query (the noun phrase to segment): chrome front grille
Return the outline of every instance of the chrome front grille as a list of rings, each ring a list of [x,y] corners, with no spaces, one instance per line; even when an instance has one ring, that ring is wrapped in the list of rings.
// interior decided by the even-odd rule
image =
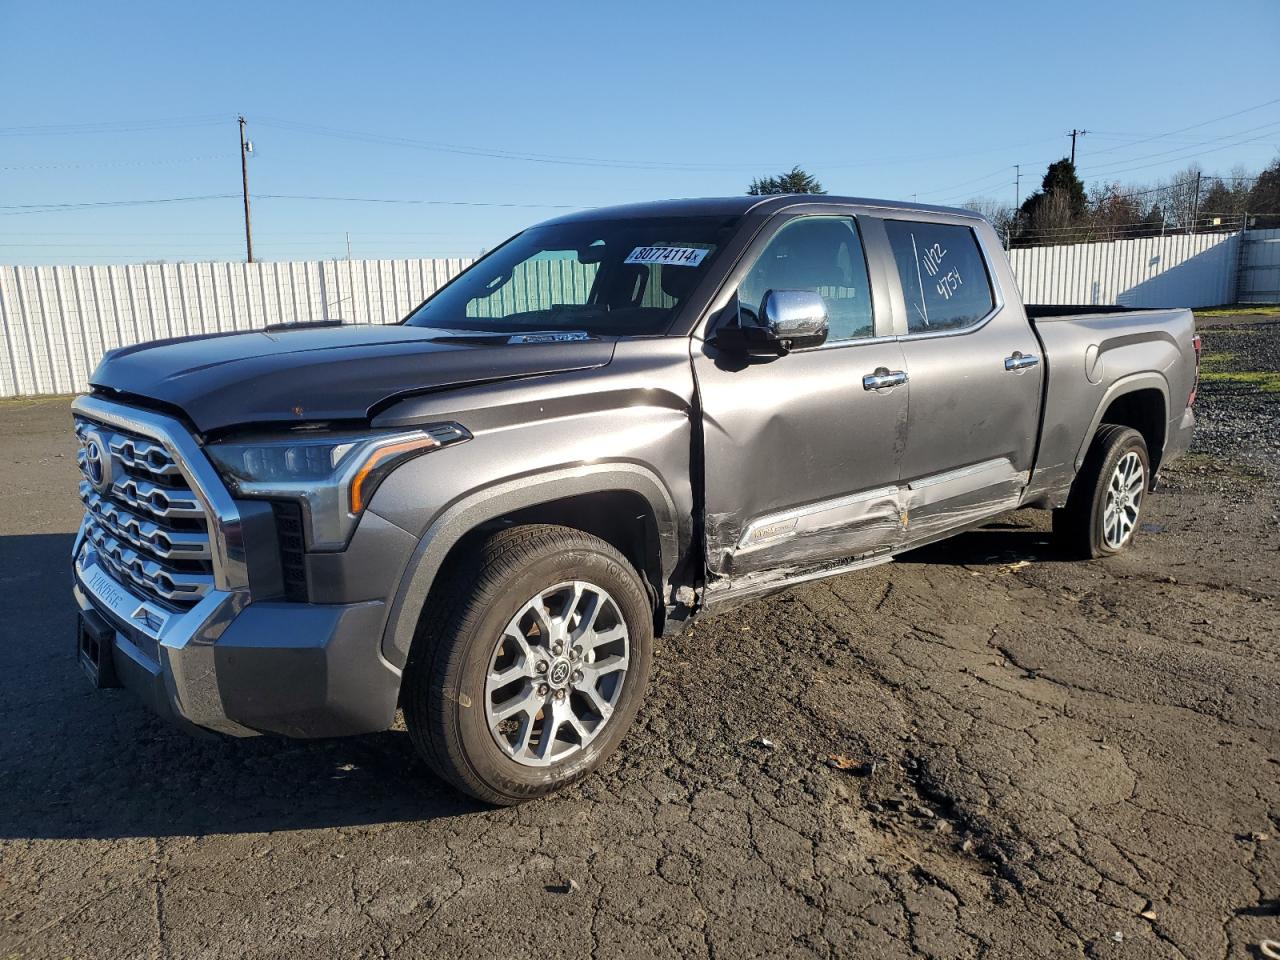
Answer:
[[[88,481],[80,481],[80,496],[86,507],[86,514],[93,519],[99,529],[137,549],[150,553],[163,560],[211,560],[211,552],[208,534],[198,531],[169,529],[154,521],[143,519],[96,493]]]
[[[112,495],[133,510],[166,520],[179,518],[199,519],[204,517],[204,511],[195,495],[188,489],[165,487],[150,481],[130,476],[114,484]]]
[[[215,585],[211,523],[199,496],[190,488],[180,465],[160,441],[77,416],[75,430],[80,443],[77,460],[84,478],[78,488],[85,507],[84,539],[96,553],[100,566],[120,583],[144,598],[176,611],[190,608],[211,592]]]

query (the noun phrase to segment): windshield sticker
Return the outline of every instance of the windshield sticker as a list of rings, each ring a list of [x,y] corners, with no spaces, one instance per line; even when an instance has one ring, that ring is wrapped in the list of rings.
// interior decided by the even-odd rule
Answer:
[[[623,262],[627,264],[666,264],[693,267],[697,267],[709,251],[701,248],[661,246],[642,246],[634,249]]]

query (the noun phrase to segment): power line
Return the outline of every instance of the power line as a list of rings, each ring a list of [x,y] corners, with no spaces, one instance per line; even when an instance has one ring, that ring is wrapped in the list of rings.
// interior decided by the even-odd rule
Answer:
[[[757,160],[728,162],[692,162],[551,154],[424,140],[409,137],[343,129],[278,118],[255,118],[255,124],[357,142],[366,142],[461,155],[550,164],[627,169],[660,170],[693,172],[756,171],[765,168],[789,166],[790,162]],[[810,161],[806,166],[821,169],[842,169],[898,163],[938,161],[969,155],[977,155],[1050,141],[1047,137],[1003,146],[987,147],[974,151],[848,161]]]
[[[1263,141],[1264,137],[1253,138],[1225,144],[1221,141],[1280,126],[1280,119],[1243,130],[1197,142],[1193,145],[1221,144],[1208,150],[1184,154],[1185,146],[1148,154],[1143,154],[1095,165],[1081,172],[1096,171],[1174,154],[1181,155],[1156,162],[1089,176],[1089,180],[1102,180],[1108,177],[1186,159],[1190,159],[1233,147]],[[1094,154],[1113,152],[1187,131],[1200,128],[1280,103],[1280,97],[1235,112],[1203,121],[1162,134],[1149,135],[1122,145],[1098,150]],[[956,184],[951,187],[921,192],[920,196],[936,195],[969,183],[976,183],[997,176],[993,173]],[[1046,160],[1024,161],[1019,166],[1035,166],[1053,161]],[[959,202],[968,198],[958,197],[940,202],[944,204]],[[1084,131],[1074,131],[1078,134]]]
[[[1228,143],[1206,150],[1183,155],[1140,165],[1097,175],[1083,176],[1088,171],[1082,171],[1082,178],[1095,183],[1108,180],[1113,177],[1126,173],[1176,162],[1191,159],[1234,147],[1264,141],[1266,137],[1257,137]],[[1117,196],[1139,196],[1144,194],[1158,192],[1169,189],[1172,184],[1123,194]],[[1214,175],[1207,175],[1209,179],[1228,180],[1256,180],[1256,177],[1225,177]],[[943,205],[951,204],[974,198],[968,196],[956,196],[950,199],[939,201]],[[1146,158],[1139,156],[1117,163],[1126,163]],[[1148,155],[1151,156],[1160,156],[1160,154]],[[1276,124],[1266,124],[1271,127]],[[1280,125],[1280,120],[1275,123]]]
[[[407,198],[381,198],[341,196],[280,194],[250,194],[251,199],[318,201],[443,206],[583,210],[585,205],[551,204],[486,201],[471,201]],[[0,205],[0,215],[13,215],[47,213],[69,210],[167,204],[226,199],[241,199],[241,194],[224,193],[214,194],[160,198],[61,203]]]
[[[1280,98],[1276,98],[1226,115],[1217,117],[1164,133],[1149,136],[1124,145],[1097,151],[1097,153],[1111,152],[1131,146],[1175,135],[1248,113],[1279,103]]]
[[[321,136],[475,156],[532,162],[639,169],[699,171],[757,170],[763,167],[785,166],[789,163],[761,161],[704,162],[648,160],[552,154],[417,139],[405,136],[344,129],[282,118],[254,118],[257,124]],[[211,114],[185,117],[19,126],[0,128],[0,136],[27,136],[141,132],[184,126],[214,125],[236,118],[234,114]],[[904,162],[926,162],[963,156],[991,153],[1050,141],[1049,137],[998,146],[985,146],[978,150],[937,154],[890,157],[855,161],[810,162],[810,166],[830,169],[862,167]]]
[[[1000,177],[1006,176],[1009,168],[1009,165],[1002,165],[1000,168],[987,174],[941,188],[920,192],[916,195],[923,197],[933,196],[939,193],[949,192],[954,189],[968,185],[978,183]]]
[[[177,203],[236,198],[239,194],[209,194],[204,195],[148,199],[141,199],[64,203],[12,205],[0,205],[0,215],[13,215],[54,212],[65,210],[112,207],[119,207]]]
[[[1172,144],[1179,148],[1187,148],[1212,144],[1220,141],[1225,135],[1206,138],[1201,137],[1193,138],[1160,138],[1163,142]],[[1092,151],[1094,155],[1126,149],[1136,144],[1138,140],[1132,139],[1137,135],[1110,136],[1091,130],[1089,135],[1101,140],[1116,139],[1124,141],[1112,148]]]
[[[0,166],[0,171],[6,171],[77,169],[91,167],[125,167],[162,166],[194,162],[217,161],[224,161],[229,158],[229,154],[147,160],[91,161],[57,162],[53,163]]]
[[[13,247],[63,250],[61,249],[152,251],[162,252],[168,250],[192,249],[201,250],[215,249],[233,251],[241,249],[241,241],[226,241],[146,244],[142,243],[120,244],[103,242],[88,244],[48,242],[24,243],[0,241],[0,248]],[[308,247],[337,248],[343,244],[340,236],[328,241],[317,240],[309,241],[286,241],[268,238],[264,245],[269,248],[286,247],[290,249]],[[417,246],[402,240],[365,240],[360,241],[361,247]],[[467,241],[466,246],[471,246],[480,241]],[[260,236],[257,247],[261,248],[264,244]],[[439,248],[441,244],[428,244],[432,248]]]
[[[1110,161],[1087,168],[1089,170],[1098,170],[1108,167],[1122,166],[1126,164],[1141,160],[1146,160],[1186,152],[1186,146],[1181,146],[1153,153],[1145,154],[1118,160]],[[1270,128],[1280,127],[1280,120],[1275,120],[1258,126],[1224,135],[1205,142],[1200,145],[1213,144],[1220,144],[1225,140],[1244,136],[1266,130],[1270,132]],[[1213,152],[1217,149],[1224,149],[1230,146],[1251,142],[1255,139],[1265,139],[1259,137],[1217,147],[1212,150],[1201,152]]]
[[[1101,180],[1127,173],[1150,168],[1197,158],[1234,147],[1263,142],[1268,137],[1257,137],[1225,144],[1218,147],[1140,165],[1112,171],[1102,175],[1090,177],[1091,180]]]
[[[141,120],[105,121],[78,123],[0,127],[0,136],[30,136],[144,132],[153,130],[208,125],[225,122],[228,117],[224,113],[187,117]]]
[[[379,198],[344,196],[277,194],[253,194],[253,199],[264,199],[369,203],[378,204],[401,204],[443,206],[552,209],[561,209],[572,210],[585,209],[588,205],[583,205],[480,201],[461,201],[430,199],[396,198]]]
[[[231,230],[221,231],[163,231],[159,230],[135,231],[32,231],[23,229],[20,233],[8,234],[0,232],[0,238],[20,236],[25,237],[195,237],[238,238],[233,241],[239,244],[243,232]],[[375,234],[352,232],[352,235],[363,239],[372,236],[386,237],[471,236],[486,236],[487,234],[471,231],[379,231]],[[271,237],[333,237],[335,230],[321,230],[299,231],[283,230],[272,232]]]
[[[424,140],[401,136],[348,130],[283,119],[260,118],[254,121],[264,126],[359,142],[367,142],[462,155],[560,165],[593,166],[636,169],[697,170],[717,170],[733,168],[747,170],[756,169],[768,165],[761,162],[727,164],[686,163],[646,160],[621,160],[608,158],[537,153]]]

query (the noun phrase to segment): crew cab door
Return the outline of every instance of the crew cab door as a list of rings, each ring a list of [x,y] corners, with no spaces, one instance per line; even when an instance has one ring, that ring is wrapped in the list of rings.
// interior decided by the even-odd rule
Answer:
[[[901,345],[912,389],[902,470],[905,543],[920,542],[1018,506],[1032,470],[1038,432],[1044,370],[1039,343],[1025,315],[1013,278],[993,230],[986,223],[949,220],[944,216],[913,212],[882,220],[894,263],[895,303]]]
[[[712,309],[712,326],[724,323],[754,324],[764,295],[771,290],[810,290],[822,294],[830,317],[826,343],[777,357],[749,358],[718,351],[712,338],[692,340],[694,369],[701,401],[705,491],[706,602],[771,582],[793,579],[832,561],[871,557],[890,551],[899,541],[898,479],[907,418],[908,389],[901,350],[891,333],[885,257],[867,258],[864,234],[855,217],[832,215],[779,216],[753,241]],[[864,377],[881,376],[867,387]]]

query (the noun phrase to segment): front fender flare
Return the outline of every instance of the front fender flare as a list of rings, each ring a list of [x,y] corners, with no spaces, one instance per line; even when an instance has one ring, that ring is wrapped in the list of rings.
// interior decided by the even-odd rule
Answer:
[[[559,469],[540,474],[505,480],[472,492],[454,502],[432,520],[409,561],[396,592],[382,638],[382,654],[395,668],[403,670],[424,604],[445,558],[462,537],[483,523],[521,509],[581,495],[612,491],[625,491],[641,495],[650,506],[656,519],[661,563],[664,580],[674,570],[678,555],[679,536],[675,502],[656,473],[635,463],[609,462]]]

